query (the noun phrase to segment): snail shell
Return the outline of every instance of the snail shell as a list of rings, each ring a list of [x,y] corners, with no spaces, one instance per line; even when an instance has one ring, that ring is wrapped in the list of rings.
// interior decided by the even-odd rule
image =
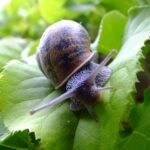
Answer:
[[[80,24],[70,20],[62,20],[48,27],[42,36],[38,49],[37,54],[37,61],[39,65],[40,68],[47,78],[49,78],[54,85],[56,89],[63,85],[69,78],[92,58],[94,54],[91,50],[90,47],[90,39],[88,34],[86,30]]]

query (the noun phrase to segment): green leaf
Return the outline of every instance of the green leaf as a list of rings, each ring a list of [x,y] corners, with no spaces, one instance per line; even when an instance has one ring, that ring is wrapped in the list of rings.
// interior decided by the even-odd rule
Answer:
[[[0,142],[0,149],[5,150],[10,150],[8,149],[13,150],[38,150],[39,148],[39,140],[35,138],[35,134],[33,132],[29,132],[29,130],[25,130],[21,131],[17,131],[13,133],[12,133],[4,139],[4,140]]]
[[[59,104],[51,108],[42,111],[32,116],[29,113],[31,109],[35,108],[59,95],[60,91],[55,91],[49,80],[45,78],[38,68],[34,65],[28,64],[24,62],[14,60],[8,63],[0,75],[0,113],[5,124],[10,131],[28,129],[35,132],[37,138],[41,138],[41,145],[44,150],[54,149],[59,150],[73,149],[78,150],[90,150],[94,149],[101,150],[111,150],[115,149],[119,138],[119,134],[121,127],[121,121],[125,118],[127,118],[134,102],[132,95],[135,90],[136,73],[141,70],[139,61],[142,57],[141,48],[144,44],[144,42],[150,34],[150,7],[143,7],[139,8],[135,8],[131,10],[128,24],[125,33],[124,43],[118,55],[109,67],[113,69],[113,74],[108,84],[112,86],[114,90],[105,92],[102,95],[103,104],[100,104],[95,107],[96,114],[98,115],[100,121],[98,123],[92,120],[86,112],[81,113],[80,117],[77,113],[70,111],[68,101]]]
[[[96,4],[97,2],[97,0],[76,0],[76,2],[80,4],[81,3],[91,3]]]
[[[0,140],[1,140],[5,137],[6,137],[9,132],[5,126],[1,117],[0,118]]]
[[[25,37],[29,39],[29,37],[35,39],[40,37],[43,31],[47,25],[46,21],[43,19],[40,13],[39,8],[39,4],[37,1],[33,0],[28,1],[24,0],[11,0],[9,4],[8,3],[3,11],[1,11],[0,22],[0,28],[2,29],[0,33],[0,37],[9,36],[11,35]]]
[[[63,18],[67,12],[65,8],[64,7],[64,6],[66,2],[66,0],[58,0],[56,1],[52,0],[46,1],[48,0],[40,0],[39,3],[40,11],[43,17],[44,18],[50,23],[51,23]]]
[[[37,67],[37,66],[27,64],[22,62],[16,61],[11,61],[5,68],[1,74],[0,89],[1,94],[0,101],[0,107],[2,111],[1,115],[3,116],[5,124],[6,124],[10,131],[16,130],[20,130],[28,128],[36,133],[37,137],[42,139],[41,143],[44,149],[51,149],[54,147],[57,149],[71,149],[73,142],[73,138],[77,124],[78,120],[76,115],[72,112],[69,109],[68,103],[58,105],[50,109],[43,111],[32,116],[30,114],[30,110],[45,102],[59,95],[58,91],[51,92],[54,90],[48,79],[45,78]],[[59,141],[59,144],[56,145],[55,141]]]
[[[26,0],[11,0],[10,3],[7,4],[5,8],[7,11],[8,13],[9,11],[10,15],[14,15],[18,14],[18,8],[24,6],[22,5],[26,6],[22,3],[24,3],[28,4],[24,1]]]
[[[140,2],[141,5],[145,5],[150,4],[150,0],[138,0],[136,1]]]
[[[119,145],[119,150],[142,150],[146,150],[150,149],[150,127],[149,129],[150,123],[150,89],[148,89],[145,91],[144,98],[145,96],[144,102],[145,100],[144,104],[140,104],[135,107],[131,115],[131,121],[132,131],[133,129],[132,134],[131,134],[122,141]]]
[[[141,70],[140,64],[139,60],[142,58],[141,49],[144,45],[144,41],[149,37],[150,33],[150,7],[142,7],[140,8],[135,8],[131,10],[129,15],[129,19],[125,33],[125,37],[123,45],[117,57],[110,65],[113,71],[113,74],[108,84],[110,84],[113,88],[112,92],[107,92],[103,93],[103,105],[99,106],[96,106],[95,110],[99,117],[100,123],[95,123],[91,120],[87,120],[84,116],[79,121],[76,133],[74,145],[74,149],[86,150],[89,149],[107,150],[111,150],[115,149],[116,144],[119,138],[119,132],[122,126],[122,120],[128,118],[130,110],[132,109],[134,102],[132,95],[135,90],[135,83],[137,80],[136,73]]]
[[[12,59],[21,59],[21,54],[24,49],[25,49],[27,44],[28,44],[27,41],[19,38],[6,38],[2,40],[0,40],[0,69],[2,69],[2,68],[6,63]]]
[[[129,8],[134,7],[132,6],[137,6],[138,4],[139,3],[134,0],[127,0],[123,1],[117,0],[101,0],[100,3],[100,4],[106,8],[107,10],[111,10],[114,9],[118,10],[123,13],[126,14],[128,13]]]
[[[103,17],[103,18],[100,25],[99,29],[99,33],[95,41],[92,45],[92,48],[97,50],[105,54],[107,54],[111,49],[115,49],[119,50],[120,49],[122,44],[122,40],[127,19],[124,15],[117,11],[112,11],[108,13]]]

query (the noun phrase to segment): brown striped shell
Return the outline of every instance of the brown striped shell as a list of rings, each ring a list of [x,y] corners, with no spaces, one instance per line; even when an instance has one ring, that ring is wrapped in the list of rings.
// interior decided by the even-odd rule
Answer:
[[[39,65],[40,68],[45,75],[45,76],[51,80],[55,87],[55,88],[59,88],[61,86],[78,70],[92,58],[93,54],[90,48],[90,40],[89,36],[87,32],[80,24],[70,20],[62,20],[48,27],[42,36],[38,49],[37,54],[37,61]]]

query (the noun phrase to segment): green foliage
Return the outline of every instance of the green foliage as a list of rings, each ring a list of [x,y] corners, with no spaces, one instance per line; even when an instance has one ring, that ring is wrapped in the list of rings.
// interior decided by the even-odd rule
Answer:
[[[23,48],[24,50],[29,43],[26,40],[17,38],[6,38],[0,41],[0,68],[1,70],[3,66],[9,61],[13,59],[21,59],[21,54],[23,50]]]
[[[142,150],[140,149],[146,150],[150,149],[150,130],[149,125],[150,127],[150,122],[149,117],[150,119],[150,112],[149,114],[150,108],[150,89],[148,89],[145,91],[144,98],[145,96],[144,102],[143,104],[137,105],[134,109],[131,114],[131,121],[132,131],[131,135],[127,136],[120,144],[120,145],[119,149],[122,150]]]
[[[23,149],[28,150],[51,150],[64,150],[68,149],[81,150],[112,150],[116,149],[123,150],[142,149],[146,150],[150,149],[149,135],[150,131],[149,125],[150,89],[146,90],[144,103],[140,104],[136,104],[135,91],[135,84],[137,81],[137,72],[141,71],[143,65],[141,59],[144,59],[142,49],[147,57],[150,52],[150,44],[149,40],[150,34],[150,6],[142,6],[142,4],[149,4],[149,1],[128,0],[124,1],[114,0],[73,0],[69,1],[65,0],[42,0],[38,1],[34,0],[29,1],[23,0],[12,0],[0,13],[0,26],[1,28],[0,37],[6,37],[0,40],[0,67],[1,71],[0,76],[0,150],[19,150]],[[112,76],[107,85],[113,86],[113,90],[102,93],[101,98],[102,103],[97,104],[94,109],[100,121],[98,123],[92,120],[86,112],[73,113],[69,108],[69,101],[64,102],[31,116],[29,112],[31,109],[36,108],[61,94],[62,90],[55,90],[50,82],[41,72],[35,62],[35,53],[41,34],[48,25],[63,18],[68,19],[72,19],[82,23],[87,29],[90,34],[92,42],[91,47],[93,51],[97,51],[105,55],[114,48],[118,50],[118,54],[109,66],[113,72]],[[128,120],[131,125],[127,130],[121,125],[123,120]]]
[[[46,26],[47,26],[47,23],[43,20],[39,11],[38,4],[35,0],[25,1],[27,0],[12,0],[11,3],[6,6],[4,11],[1,12],[0,26],[2,31],[0,34],[0,37],[11,35],[24,37],[27,38],[31,38],[35,39],[41,36],[41,34]]]
[[[127,19],[126,18],[126,17],[119,12],[117,11],[112,11],[108,13],[107,13],[103,18],[100,25],[99,29],[99,33],[97,38],[93,44],[92,46],[95,51],[97,50],[103,53],[107,54],[110,50],[111,49],[115,49],[119,50],[121,48],[123,35],[124,35],[124,31]],[[116,31],[117,28],[117,33]],[[110,37],[112,38],[109,38]]]
[[[36,135],[42,139],[41,143],[43,148],[50,149],[57,143],[54,142],[59,141],[60,144],[56,145],[57,149],[64,147],[64,149],[69,149],[72,145],[73,141],[74,140],[70,138],[74,135],[77,123],[77,118],[74,113],[70,111],[68,105],[65,104],[61,106],[57,106],[51,109],[49,109],[41,113],[37,114],[33,116],[30,115],[30,110],[38,106],[39,103],[43,103],[57,96],[58,96],[58,92],[54,90],[48,79],[45,78],[37,67],[37,66],[32,65],[17,61],[11,61],[5,68],[1,75],[2,75],[1,81],[1,85],[0,89],[1,93],[0,103],[2,111],[1,115],[2,115],[5,123],[10,131],[19,130],[28,128],[36,132]],[[62,139],[67,139],[64,141],[60,140]],[[4,97],[5,101],[2,101]],[[15,120],[14,116],[17,116]],[[68,144],[68,139],[69,141],[70,144]]]
[[[150,26],[147,26],[147,20],[146,23],[143,19],[143,17],[146,21],[149,17],[147,11],[150,11],[149,6],[144,8],[136,8],[131,11],[129,21],[125,33],[125,37],[130,34],[130,38],[125,41],[117,57],[110,66],[113,70],[113,74],[109,83],[114,89],[112,93],[108,92],[104,93],[103,102],[104,104],[96,107],[97,114],[98,114],[101,121],[100,123],[94,123],[90,120],[85,120],[83,116],[79,121],[76,133],[74,149],[78,149],[83,150],[88,148],[91,149],[97,149],[101,150],[114,149],[118,139],[119,139],[119,131],[121,127],[121,121],[127,118],[131,108],[133,107],[133,102],[132,93],[134,90],[134,84],[136,81],[136,72],[140,70],[139,60],[142,56],[140,52],[141,48],[144,44],[145,39],[150,35],[150,30],[145,29],[145,32],[142,27],[140,30],[139,28],[143,24],[149,28]],[[127,32],[133,28],[132,24],[135,24],[133,31],[139,29],[138,32],[131,33]],[[140,42],[134,39],[133,42],[133,37],[138,39],[140,35]],[[136,24],[137,19],[142,24]],[[135,14],[134,18],[133,19],[132,14]],[[89,141],[86,140],[88,137]],[[140,12],[139,13],[134,12]]]
[[[39,3],[40,10],[43,16],[47,21],[51,23],[57,21],[58,19],[62,19],[65,15],[67,12],[64,7],[63,7],[66,1],[67,0],[59,0],[55,1],[49,0],[51,1],[44,0],[40,0],[40,5]]]
[[[0,140],[1,140],[9,134],[9,132],[6,128],[3,122],[2,118],[0,118]]]
[[[130,7],[138,5],[138,4],[139,3],[134,0],[128,0],[124,1],[116,0],[101,0],[100,2],[104,7],[105,5],[105,8],[109,10],[114,9],[116,9],[125,14],[127,14]]]
[[[35,134],[32,132],[28,132],[30,131],[26,129],[26,130],[21,131],[17,131],[13,133],[12,133],[6,138],[0,142],[0,149],[3,150],[22,150],[20,149],[25,150],[38,150],[39,148],[39,140],[35,139]]]

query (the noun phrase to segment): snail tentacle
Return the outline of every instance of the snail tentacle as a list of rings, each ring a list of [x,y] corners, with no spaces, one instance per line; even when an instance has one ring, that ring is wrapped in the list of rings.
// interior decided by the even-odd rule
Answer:
[[[41,106],[38,108],[31,110],[30,113],[32,115],[35,113],[40,111],[46,108],[50,107],[59,103],[69,98],[73,97],[74,93],[73,89],[72,91],[71,89],[70,91],[68,91],[58,97],[57,97],[49,102],[45,104],[42,106]]]

